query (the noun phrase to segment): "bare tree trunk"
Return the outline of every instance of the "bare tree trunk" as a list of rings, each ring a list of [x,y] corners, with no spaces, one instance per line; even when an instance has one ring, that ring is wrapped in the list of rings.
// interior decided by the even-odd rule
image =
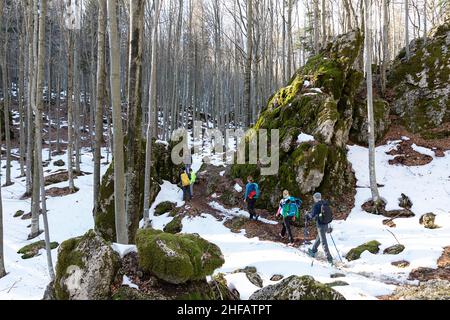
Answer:
[[[25,58],[25,27],[21,26],[22,34],[19,38],[19,92],[18,97],[19,101],[20,125],[19,131],[20,149],[20,176],[22,177],[26,176],[25,167],[26,137],[25,127],[26,115],[24,103],[25,95]]]
[[[409,0],[405,0],[405,43],[406,57],[408,61],[410,57],[409,36]]]
[[[49,230],[46,207],[46,199],[44,177],[42,162],[42,112],[44,108],[44,104],[43,93],[45,72],[44,68],[46,48],[45,47],[45,32],[47,8],[47,0],[40,0],[40,7],[39,30],[38,60],[37,79],[37,104],[35,122],[36,148],[35,146],[36,167],[39,179],[35,180],[32,184],[40,185],[41,201],[45,235],[45,244],[47,256],[47,263],[50,277],[52,281],[55,279],[51,254]]]
[[[383,59],[381,67],[381,84],[382,94],[384,95],[386,88],[386,72],[389,61],[389,38],[388,34],[389,30],[389,19],[388,0],[383,0],[382,4],[383,8],[383,28],[382,32],[383,50],[382,48],[383,55]]]
[[[377,186],[375,162],[375,133],[373,104],[372,73],[372,45],[371,41],[372,37],[371,30],[371,23],[370,16],[372,8],[368,5],[370,0],[365,0],[365,34],[366,56],[365,66],[366,66],[367,94],[368,117],[369,127],[368,131],[369,141],[369,162],[370,184],[372,194],[372,198],[375,203],[378,203],[380,199],[378,188]]]
[[[95,141],[94,164],[94,206],[96,206],[98,198],[100,185],[100,180],[101,176],[100,172],[101,164],[101,148],[103,140],[103,107],[105,103],[105,94],[106,90],[105,86],[106,76],[105,53],[106,35],[106,8],[107,0],[99,0],[98,27],[98,37],[97,70],[96,104],[95,121]],[[97,212],[97,208],[94,208],[94,212]]]
[[[128,135],[127,152],[126,196],[126,210],[127,214],[129,243],[134,243],[136,231],[139,226],[140,206],[141,200],[139,177],[143,169],[141,158],[141,146],[142,136],[141,132],[142,118],[142,59],[143,47],[144,25],[144,14],[145,0],[130,0],[130,40],[129,44],[128,99],[128,126],[127,131]],[[146,142],[151,144],[151,140]]]
[[[423,33],[424,43],[426,46],[427,42],[427,31],[428,33],[427,26],[427,0],[424,0],[424,6],[423,4],[424,12],[423,11],[424,19],[424,35]]]
[[[1,184],[0,186],[0,278],[5,277],[6,273],[4,262],[3,241],[3,208],[2,203],[1,188]],[[0,32],[1,34],[2,26],[2,19],[4,3],[4,0],[0,0]],[[1,121],[0,123],[0,133],[1,131]],[[1,156],[0,158],[0,168],[1,166]]]
[[[244,80],[244,109],[246,114],[246,118],[245,125],[248,129],[251,125],[252,119],[251,93],[251,79],[252,63],[253,41],[253,0],[248,0],[246,5],[247,13],[247,52],[245,65]]]
[[[9,76],[8,71],[7,56],[9,44],[8,45],[9,39],[8,32],[5,32],[3,41],[4,43],[1,54],[1,64],[3,84],[3,109],[4,115],[5,135],[6,157],[6,163],[5,186],[9,186],[12,185],[11,176],[11,147],[9,115],[10,93],[8,81]],[[9,26],[9,19],[10,18],[6,19],[5,29],[8,30]]]
[[[321,14],[322,34],[322,47],[323,49],[326,45],[328,40],[327,36],[327,32],[326,15],[327,14],[326,7],[326,0],[322,0],[322,10]]]
[[[151,120],[153,119],[152,112],[157,99],[156,85],[157,77],[157,70],[156,66],[158,61],[157,56],[157,42],[158,28],[161,4],[159,0],[154,0],[154,5],[155,9],[152,42],[152,51],[151,74],[149,93],[150,92],[148,111],[149,113],[149,118],[146,138],[147,142],[146,147],[146,151],[144,185],[144,225],[148,226],[150,223],[149,215],[151,190],[151,178],[152,156],[152,142],[153,138],[152,133],[152,126],[157,125]]]
[[[319,38],[320,34],[319,18],[319,0],[313,0],[314,2],[314,10],[313,8],[314,14],[314,53],[317,54],[319,53],[320,49],[320,43]]]
[[[74,184],[73,161],[73,125],[73,92],[74,92],[73,88],[74,68],[73,64],[74,60],[74,42],[72,30],[68,30],[68,50],[67,75],[68,73],[67,82],[67,94],[66,98],[67,106],[68,131],[67,152],[67,159],[69,186],[69,192],[74,193],[76,189]]]
[[[113,120],[113,128],[114,132],[113,137],[114,151],[114,187],[115,209],[115,218],[117,242],[121,244],[128,244],[127,219],[125,208],[125,186],[123,137],[121,107],[120,62],[120,44],[118,35],[117,14],[117,10],[118,0],[108,0],[108,15],[109,31],[110,53],[110,74]]]

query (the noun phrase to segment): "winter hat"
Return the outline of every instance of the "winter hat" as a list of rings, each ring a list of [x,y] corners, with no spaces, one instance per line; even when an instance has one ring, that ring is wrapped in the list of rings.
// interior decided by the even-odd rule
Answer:
[[[315,193],[313,196],[315,202],[318,202],[322,200],[322,196],[321,193]]]

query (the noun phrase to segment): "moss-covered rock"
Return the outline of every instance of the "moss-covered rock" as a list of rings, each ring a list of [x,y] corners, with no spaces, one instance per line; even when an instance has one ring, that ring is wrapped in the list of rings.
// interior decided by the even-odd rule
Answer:
[[[111,295],[111,286],[115,279],[120,266],[120,260],[118,254],[112,250],[110,244],[103,239],[99,234],[90,229],[84,236],[67,240],[62,243],[58,251],[58,259],[56,267],[56,275],[54,287],[55,298],[59,300],[100,300],[109,299]]]
[[[15,218],[23,216],[25,212],[23,210],[20,210],[16,211],[16,212],[13,217]]]
[[[226,301],[235,300],[239,300],[239,294],[236,290],[232,291],[230,290],[226,279],[225,278],[223,273],[219,273],[219,274],[213,276],[210,282],[209,283],[213,291],[216,298],[215,300],[228,300]]]
[[[444,24],[433,30],[424,46],[423,39],[417,39],[411,42],[410,47],[411,56],[407,61],[404,49],[395,60],[388,78],[388,88],[393,88],[393,94],[391,106],[394,113],[400,116],[405,126],[413,132],[419,132],[437,127],[444,122],[450,121],[450,52],[448,48],[450,43],[450,19],[447,19]]]
[[[157,216],[158,216],[162,215],[171,211],[176,208],[176,203],[170,202],[171,201],[167,201],[159,204],[155,207],[154,215]]]
[[[345,298],[338,292],[326,285],[316,281],[310,276],[304,276],[300,277],[296,276],[291,276],[274,285],[271,285],[259,290],[250,296],[249,300],[345,300]]]
[[[139,264],[143,271],[151,273],[160,279],[173,284],[181,284],[189,281],[206,279],[205,277],[212,274],[215,270],[223,265],[224,259],[220,250],[217,246],[201,238],[200,236],[191,234],[177,234],[175,235],[151,229],[138,230],[136,240],[139,256]]]
[[[385,254],[395,255],[399,254],[404,251],[405,247],[404,245],[398,244],[396,245],[394,245],[387,248],[382,252]]]
[[[101,234],[107,241],[116,241],[115,225],[114,190],[114,162],[112,162],[102,179],[96,206],[94,210],[95,230]],[[160,184],[165,180],[176,183],[178,174],[180,167],[173,164],[171,160],[171,146],[163,143],[158,143],[154,141],[152,151],[153,161],[151,175],[151,183],[150,190],[151,197],[150,202],[153,202],[160,190]],[[135,243],[135,237],[140,221],[143,216],[144,174],[142,173],[139,177],[140,190],[138,199],[139,201],[139,209],[137,213],[128,218],[129,223],[128,234],[130,243]],[[143,141],[140,150],[142,154],[140,158],[142,160],[141,167],[145,168],[145,154],[146,142]]]
[[[361,145],[368,146],[368,122],[367,101],[363,100],[361,101],[357,100],[355,105],[353,117],[353,121],[352,128],[350,132],[350,137],[352,141]],[[380,141],[384,136],[389,128],[390,124],[390,118],[389,120],[390,111],[390,107],[387,101],[380,99],[374,99],[373,104],[374,113],[375,135],[376,142]]]
[[[347,253],[346,258],[349,261],[351,261],[359,259],[361,255],[364,251],[368,251],[373,254],[377,254],[379,251],[379,246],[382,244],[375,240],[366,243],[357,247],[352,249]]]
[[[180,233],[181,232],[183,227],[182,222],[182,216],[177,216],[173,218],[172,221],[167,224],[164,228],[164,232],[174,234]]]
[[[65,166],[65,162],[61,159],[58,160],[53,162],[53,165],[59,167],[63,167]]]
[[[423,215],[422,215],[419,220],[419,223],[428,229],[435,229],[440,227],[436,225],[435,222],[436,215],[433,213],[427,213]]]
[[[22,254],[22,259],[29,259],[34,257],[38,255],[39,254],[39,250],[44,249],[45,249],[45,241],[41,240],[25,246],[18,250],[17,254]],[[51,250],[55,249],[59,246],[59,242],[51,242],[50,245]]]
[[[361,50],[363,41],[360,31],[354,31],[338,37],[317,55],[313,57],[301,68],[296,73],[289,84],[274,94],[263,111],[254,127],[246,135],[247,141],[262,129],[279,129],[280,137],[280,167],[277,175],[262,177],[260,165],[244,164],[237,164],[233,166],[230,173],[232,178],[240,178],[244,180],[250,175],[256,178],[261,187],[261,197],[256,204],[259,208],[276,209],[283,189],[287,189],[294,195],[304,197],[314,191],[321,191],[326,197],[334,199],[340,195],[348,195],[354,192],[355,179],[346,155],[346,147],[352,122],[354,100],[363,78],[363,74],[352,67]],[[299,133],[314,135],[315,141],[298,143]]]

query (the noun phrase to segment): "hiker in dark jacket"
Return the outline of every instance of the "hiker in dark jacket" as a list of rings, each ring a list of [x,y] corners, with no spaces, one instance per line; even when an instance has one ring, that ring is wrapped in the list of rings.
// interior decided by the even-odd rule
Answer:
[[[259,188],[258,184],[254,182],[253,178],[250,175],[247,179],[247,183],[244,197],[244,201],[246,202],[248,210],[250,216],[250,220],[254,220],[257,221],[259,217],[260,216],[256,214],[255,209],[255,205],[256,201],[259,197]]]
[[[320,193],[316,193],[313,197],[315,203],[311,211],[307,216],[307,220],[314,220],[316,223],[318,234],[316,239],[311,249],[308,249],[308,253],[311,257],[315,257],[317,253],[319,245],[321,244],[327,258],[327,261],[332,264],[333,263],[333,259],[330,253],[327,242],[326,235],[329,229],[329,223],[324,224],[321,222],[320,215],[321,215],[323,206],[329,206],[328,202],[322,200],[322,196]]]

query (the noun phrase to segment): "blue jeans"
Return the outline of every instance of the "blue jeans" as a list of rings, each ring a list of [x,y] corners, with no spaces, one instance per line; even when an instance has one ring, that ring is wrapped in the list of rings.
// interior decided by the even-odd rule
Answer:
[[[321,244],[326,256],[328,261],[332,260],[332,257],[329,250],[327,241],[326,236],[327,231],[329,230],[329,226],[328,224],[324,225],[321,225],[317,224],[317,228],[318,234],[316,239],[311,250],[314,254],[317,253],[319,245]]]

